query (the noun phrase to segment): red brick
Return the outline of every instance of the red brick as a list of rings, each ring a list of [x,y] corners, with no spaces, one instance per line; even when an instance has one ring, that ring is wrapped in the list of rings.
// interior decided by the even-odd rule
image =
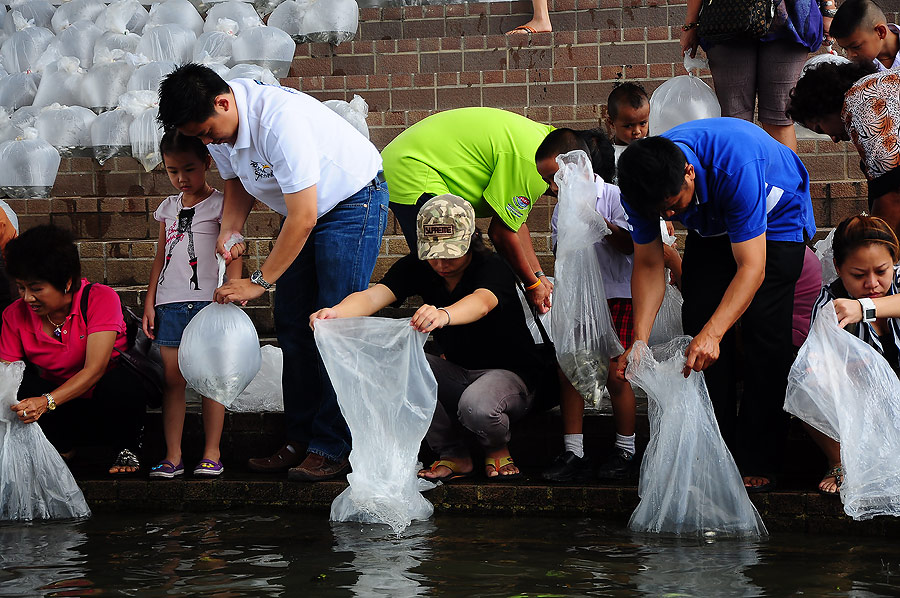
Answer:
[[[396,52],[397,45],[397,41],[392,39],[391,40],[383,39],[375,42],[374,47],[374,53],[392,53]]]
[[[332,74],[339,75],[368,74],[374,72],[374,56],[369,55],[365,56],[336,56],[332,58],[332,63],[333,67]]]
[[[445,15],[445,6],[441,5],[430,5],[424,7],[424,18],[443,18]]]
[[[440,46],[441,50],[460,50],[462,46],[461,41],[463,40],[459,37],[445,37],[440,39]]]
[[[505,73],[505,83],[525,83],[527,80],[527,71],[521,70],[507,70]]]
[[[596,106],[596,105],[605,104],[610,93],[614,87],[614,83],[610,81],[608,82],[580,82],[576,84],[577,101],[578,105],[590,104]]]
[[[513,49],[508,52],[509,66],[516,69],[533,69],[537,68],[548,69],[553,66],[553,53],[551,48],[531,48]]]
[[[621,30],[617,29],[601,29],[598,33],[598,42],[603,43],[615,43],[621,41]],[[579,36],[579,42],[580,40],[580,34]]]
[[[623,30],[623,41],[628,42],[644,41],[646,36],[646,32],[644,28],[627,28]]]
[[[440,48],[440,42],[442,38],[426,38],[418,40],[418,52],[427,52],[438,51]]]
[[[419,70],[419,56],[416,54],[388,54],[384,55],[377,55],[375,62],[375,72],[379,74],[408,73],[417,73]]]
[[[432,20],[409,20],[403,22],[403,35],[405,39],[416,38],[441,37],[446,34],[445,24],[443,19],[436,19]]]
[[[71,197],[89,195],[93,195],[95,190],[93,177],[76,174],[58,174],[53,189],[53,196],[58,197]]]
[[[324,86],[323,77],[317,76],[311,76],[309,77],[303,77],[298,79],[298,84],[297,88],[303,91],[314,90],[321,90]]]
[[[408,6],[404,8],[403,15],[403,19],[422,19],[424,16],[424,10],[422,6]]]
[[[384,113],[384,122],[385,126],[396,126],[405,124],[405,116],[404,112],[400,111],[389,111]]]
[[[681,50],[680,42],[676,41],[669,41],[665,42],[655,42],[647,44],[647,61],[651,63],[676,62],[683,62],[678,58],[682,55]]]
[[[505,51],[493,50],[480,51],[476,50],[471,51],[466,50],[463,55],[463,67],[465,71],[478,71],[503,69],[507,68],[507,55]]]
[[[400,88],[407,88],[411,87],[412,83],[412,78],[411,74],[405,73],[396,73],[391,75],[390,79],[391,81],[391,89]]]
[[[600,46],[600,65],[627,65],[646,64],[646,59],[645,44],[624,44],[604,45]]]
[[[346,77],[346,85],[349,90],[354,90],[367,89],[368,85],[367,84],[368,75],[350,75]]]
[[[488,13],[492,15],[506,15],[510,14],[510,6],[509,2],[493,2],[488,4]]]
[[[328,90],[342,90],[346,88],[345,81],[345,77],[341,76],[328,76],[323,78],[323,89]]]
[[[326,75],[331,74],[332,70],[331,63],[331,57],[327,58],[295,58],[292,63],[289,75],[293,77],[302,77],[316,75]]]
[[[551,74],[549,69],[532,69],[527,71],[529,83],[547,83],[551,82]]]
[[[374,52],[374,42],[371,40],[359,40],[352,43],[353,50],[353,54],[369,54]]]
[[[458,87],[454,88],[437,88],[437,110],[443,110],[481,105],[481,87]]]
[[[464,16],[466,13],[466,6],[463,4],[449,4],[445,6],[445,13],[446,17],[451,17]]]
[[[487,8],[487,4],[481,3],[467,3],[467,14],[472,15],[486,15],[488,11]]]
[[[552,37],[552,41],[551,45],[555,47],[561,45],[576,44],[577,31],[554,31]],[[594,41],[596,41],[595,37]]]
[[[555,10],[560,11],[575,10],[577,6],[576,0],[555,0],[555,5],[554,3]]]
[[[667,79],[673,77],[673,65],[670,63],[663,64],[649,64],[649,76],[652,78],[663,78]]]
[[[401,7],[395,6],[387,6],[382,8],[382,20],[386,21],[393,20],[398,20],[403,16],[403,12]]]
[[[486,36],[466,36],[461,40],[465,51],[474,50],[481,50],[485,49],[486,45]]]
[[[435,93],[433,89],[426,89],[422,90],[414,89],[395,89],[391,91],[391,106],[392,110],[410,110],[414,109],[433,110],[435,106]]]
[[[529,86],[529,105],[549,105],[572,104],[574,101],[575,84],[571,83],[561,83],[557,84],[538,84]]]
[[[365,99],[369,107],[370,115],[374,112],[379,112],[384,111],[390,108],[390,92],[386,90],[368,90],[364,91],[360,91],[360,95]]]
[[[482,91],[482,101],[484,106],[500,108],[511,108],[526,105],[528,97],[528,89],[527,85],[521,84],[485,87]]]
[[[458,18],[448,19],[446,23],[446,33],[447,37],[480,36],[486,35],[489,31],[489,20],[483,16],[470,16],[462,18]]]
[[[437,72],[437,85],[442,86],[453,85],[457,85],[459,82],[458,76],[458,72]]]
[[[655,27],[647,27],[647,40],[667,40],[672,39],[669,26],[657,26]]]
[[[397,52],[418,52],[418,39],[401,39],[397,41]]]
[[[459,75],[460,85],[479,85],[481,82],[481,72],[460,72]]]
[[[382,75],[370,74],[367,80],[369,89],[388,89],[390,84],[390,79],[388,75]]]
[[[436,77],[434,73],[417,73],[413,75],[413,79],[412,86],[417,88],[430,87],[434,87],[435,85]]]
[[[598,48],[597,45],[580,46],[570,46],[559,46],[553,49],[553,65],[557,67],[576,67],[584,65],[592,65],[599,64]]]

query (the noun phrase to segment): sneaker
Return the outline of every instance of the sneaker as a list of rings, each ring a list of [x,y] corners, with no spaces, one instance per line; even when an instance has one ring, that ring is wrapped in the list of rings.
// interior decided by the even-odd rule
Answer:
[[[616,448],[610,458],[597,469],[597,477],[602,480],[620,480],[632,478],[637,476],[639,472],[639,463],[634,454],[622,449]]]
[[[299,466],[292,468],[288,471],[288,479],[298,481],[309,481],[314,482],[328,480],[339,476],[347,472],[350,468],[349,460],[346,458],[336,461],[315,453],[307,453],[306,457]]]
[[[541,475],[544,480],[554,482],[559,482],[582,481],[588,479],[591,474],[590,462],[588,457],[578,457],[571,451],[566,450],[555,458],[551,466],[544,470]]]

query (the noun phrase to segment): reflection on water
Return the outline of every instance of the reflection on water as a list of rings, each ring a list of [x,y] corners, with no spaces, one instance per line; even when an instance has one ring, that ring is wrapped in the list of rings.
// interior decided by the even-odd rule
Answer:
[[[143,514],[139,513],[101,514],[86,522],[0,525],[0,596],[212,596],[221,598],[283,596],[362,598],[383,596],[402,598],[425,596],[522,598],[537,596],[689,596],[702,597],[807,595],[863,598],[900,595],[900,545],[890,539],[774,534],[768,541],[684,540],[638,535],[588,519],[437,516],[433,521],[415,523],[399,538],[386,527],[328,523],[324,514],[243,511],[215,513]]]

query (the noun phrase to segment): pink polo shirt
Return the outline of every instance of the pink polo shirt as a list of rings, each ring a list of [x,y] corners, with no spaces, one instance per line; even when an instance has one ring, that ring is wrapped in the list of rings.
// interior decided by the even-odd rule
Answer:
[[[43,378],[60,385],[84,368],[87,340],[89,334],[104,331],[117,331],[115,348],[122,350],[127,348],[126,330],[119,297],[113,289],[101,284],[93,284],[88,299],[88,323],[80,316],[80,303],[83,290],[88,283],[87,279],[82,279],[80,288],[73,296],[71,310],[61,330],[63,339],[58,340],[43,331],[41,320],[25,303],[23,299],[16,300],[3,311],[2,318],[3,324],[0,333],[0,359],[7,362],[27,361],[41,368]]]

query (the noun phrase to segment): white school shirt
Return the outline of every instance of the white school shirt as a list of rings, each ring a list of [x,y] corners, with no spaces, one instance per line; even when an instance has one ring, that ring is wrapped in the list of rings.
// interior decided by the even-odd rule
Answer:
[[[631,277],[633,261],[633,256],[622,254],[609,243],[609,239],[605,238],[594,244],[597,255],[607,299],[618,298],[631,298]],[[625,211],[622,205],[619,187],[605,182],[601,177],[595,175],[594,179],[597,190],[596,211],[610,222],[627,230],[631,230],[627,220]],[[557,243],[558,209],[557,203],[552,214],[551,223],[552,242],[554,249]]]
[[[218,284],[218,266],[216,256],[216,242],[219,234],[224,195],[215,189],[211,195],[191,208],[183,209],[182,194],[170,196],[160,204],[154,214],[154,219],[165,224],[165,242],[163,267],[157,284],[155,305],[179,302],[211,301]]]
[[[353,195],[374,179],[381,168],[381,157],[374,145],[345,120],[313,97],[293,89],[262,84],[250,79],[234,79],[228,83],[234,95],[239,118],[238,134],[234,144],[213,144],[207,145],[224,180],[238,178],[248,193],[281,215],[288,215],[284,195],[297,192],[316,184],[317,193],[317,216],[321,217],[342,201]]]
[[[883,63],[879,60],[877,58],[872,61],[876,66],[879,72],[900,68],[900,52],[899,50],[892,64],[890,67],[885,67]],[[887,26],[889,30],[896,34],[900,35],[900,27],[895,24],[888,23]]]

